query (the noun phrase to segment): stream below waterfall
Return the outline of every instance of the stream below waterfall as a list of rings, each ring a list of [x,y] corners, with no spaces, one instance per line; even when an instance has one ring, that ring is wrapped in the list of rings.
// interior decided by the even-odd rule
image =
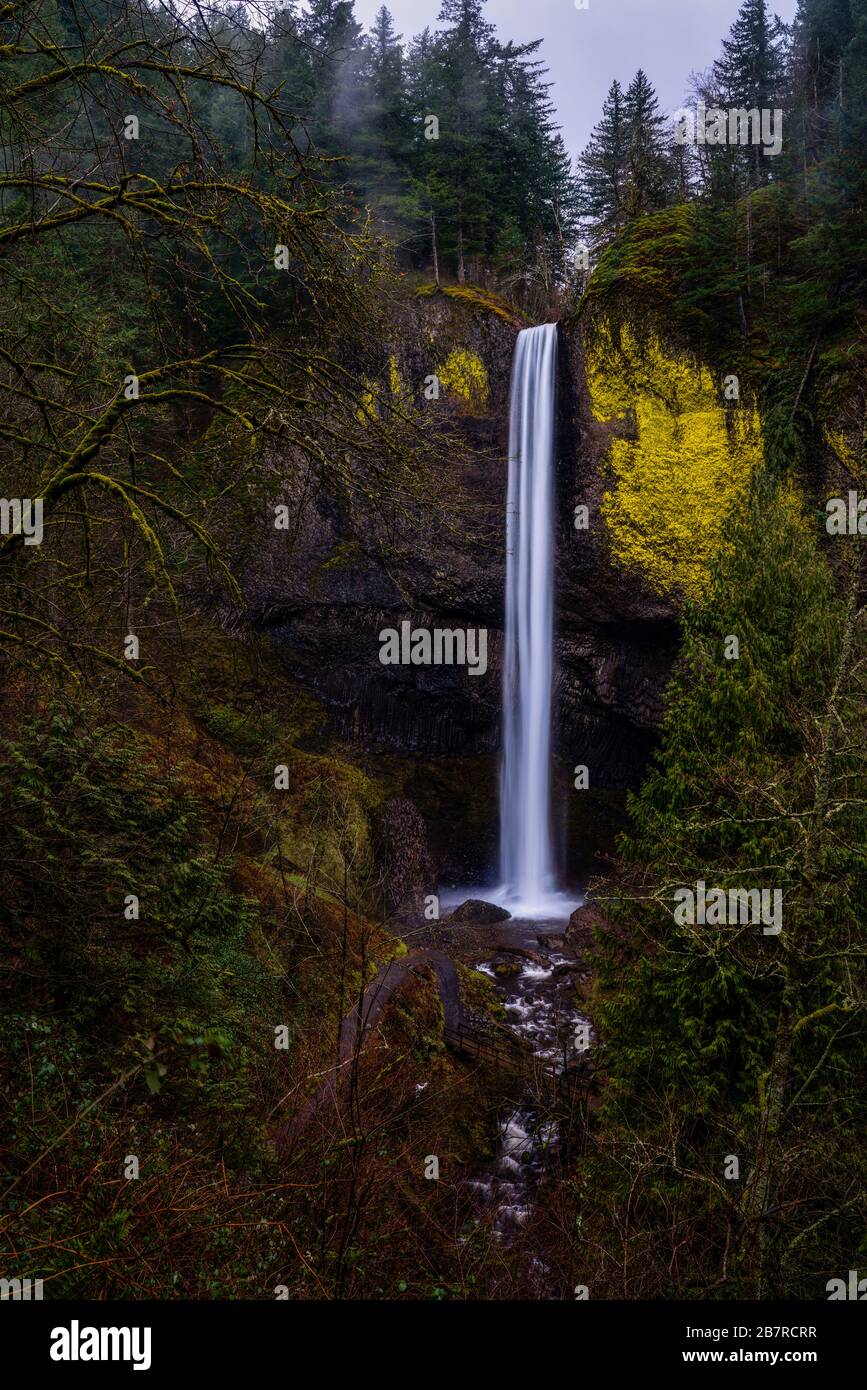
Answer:
[[[557,1122],[551,1116],[557,1085],[556,1076],[587,1050],[587,1035],[582,1035],[580,1027],[588,1022],[578,1007],[572,979],[577,966],[574,956],[564,954],[563,931],[566,925],[514,920],[508,922],[510,943],[532,953],[536,960],[500,951],[475,967],[493,980],[503,1004],[509,1028],[530,1044],[540,1065],[537,1075],[529,1074],[522,1091],[501,1115],[496,1156],[491,1166],[469,1180],[481,1210],[493,1215],[493,1229],[499,1241],[510,1242],[532,1214],[534,1193],[550,1156],[558,1144]],[[503,964],[515,973],[501,974]]]

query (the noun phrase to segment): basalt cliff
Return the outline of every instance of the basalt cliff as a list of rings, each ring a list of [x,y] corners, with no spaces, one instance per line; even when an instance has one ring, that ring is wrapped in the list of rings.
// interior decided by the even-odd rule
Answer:
[[[473,288],[424,289],[406,297],[389,359],[389,388],[422,404],[468,449],[456,449],[451,476],[439,478],[429,506],[384,533],[353,516],[350,503],[294,483],[299,519],[291,536],[264,525],[243,559],[242,581],[254,624],[269,635],[281,665],[325,707],[332,728],[360,760],[376,758],[401,770],[395,787],[418,805],[429,826],[438,863],[455,875],[489,872],[496,848],[496,771],[501,719],[501,661],[504,614],[505,530],[510,375],[515,338],[527,322],[500,300]],[[665,488],[677,493],[677,505],[690,507],[689,432],[700,425],[702,466],[707,472],[708,433],[720,435],[718,469],[730,479],[745,451],[727,429],[724,409],[709,375],[654,346],[596,338],[588,345],[583,327],[567,320],[559,327],[555,593],[555,753],[565,828],[560,851],[566,859],[588,830],[571,778],[576,765],[587,766],[591,791],[603,796],[636,785],[653,745],[665,684],[678,649],[678,604],[693,577],[678,570],[676,528],[642,552],[643,503],[666,505]],[[471,678],[464,666],[382,665],[379,633],[405,621],[416,627],[487,629],[487,671]],[[466,796],[468,766],[479,797]],[[465,795],[449,794],[460,773]]]

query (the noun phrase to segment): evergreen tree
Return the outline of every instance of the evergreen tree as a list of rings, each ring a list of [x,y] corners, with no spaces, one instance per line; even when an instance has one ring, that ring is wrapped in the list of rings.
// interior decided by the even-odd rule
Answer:
[[[785,77],[785,28],[777,18],[769,16],[767,0],[744,0],[727,40],[722,41],[723,55],[714,65],[714,74],[726,106],[758,112],[780,108]],[[742,155],[748,167],[751,186],[755,188],[769,181],[771,166],[770,157],[760,143],[756,142]]]
[[[660,110],[656,93],[643,70],[639,69],[627,90],[623,104],[623,113],[626,136],[626,175],[624,195],[625,211],[630,218],[665,207],[672,181],[672,169],[667,146],[666,121]]]
[[[624,95],[619,82],[612,82],[603,107],[603,113],[580,160],[580,206],[583,217],[589,221],[596,239],[608,240],[624,227],[628,219],[665,207],[676,181],[676,170],[669,151],[665,117],[660,112],[656,94],[644,71],[639,69]]]
[[[627,148],[628,141],[623,93],[620,83],[616,80],[611,84],[603,106],[602,118],[593,130],[590,140],[579,161],[580,196],[579,201],[581,215],[593,225],[598,235],[605,240],[622,228],[626,219],[625,193]]]
[[[524,244],[523,261],[527,261],[526,248],[534,247],[537,267],[540,256],[551,275],[558,275],[575,236],[577,212],[577,187],[548,93],[550,86],[545,80],[547,71],[536,56],[541,40],[522,45],[506,44],[499,51],[497,66],[498,96],[503,154],[495,169],[496,203],[504,223],[520,229]]]
[[[267,41],[264,66],[268,79],[275,85],[279,84],[287,109],[305,123],[305,127],[310,134],[310,111],[308,107],[312,93],[311,61],[312,55],[302,42],[296,4],[283,2],[272,11],[266,33]],[[298,138],[302,140],[303,132],[298,130]]]
[[[411,163],[413,192],[425,223],[425,232],[419,243],[420,259],[430,263],[437,285],[440,281],[440,226],[451,209],[447,183],[442,181],[431,157],[425,137],[425,129],[428,117],[434,114],[427,103],[436,90],[437,74],[434,37],[428,26],[410,42],[405,68],[408,103],[415,136],[414,154]]]
[[[675,151],[685,151],[697,175],[697,187],[701,194],[711,202],[726,209],[733,209],[744,189],[744,180],[738,165],[743,163],[742,152],[727,143],[709,144],[705,143],[675,147]],[[712,66],[707,72],[692,77],[689,91],[690,103],[694,109],[703,106],[706,110],[726,107],[726,100]]]
[[[721,1269],[734,1296],[815,1295],[815,1271],[849,1266],[857,1251],[858,1221],[842,1217],[859,1186],[848,1139],[828,1131],[829,1113],[842,1130],[858,1123],[864,1082],[865,980],[859,925],[867,882],[862,847],[867,836],[867,804],[863,778],[865,611],[858,603],[859,541],[849,541],[838,582],[820,553],[795,491],[760,477],[743,516],[734,517],[708,602],[687,614],[682,664],[669,693],[662,743],[654,768],[631,807],[633,830],[626,840],[617,933],[605,936],[598,1009],[608,1072],[606,1136],[619,1156],[615,1170],[645,1215],[647,1245],[664,1240],[673,1207],[689,1237],[676,1256],[687,1284],[715,1281]],[[761,924],[684,923],[673,916],[676,890],[702,880],[710,888],[781,890],[781,932],[766,935]],[[722,1163],[729,1153],[740,1157],[741,1183],[725,1183]],[[739,659],[723,659],[728,634],[739,635]],[[671,1246],[659,1257],[658,1278],[669,1280]]]
[[[482,258],[489,244],[494,206],[493,178],[499,133],[492,100],[491,67],[496,50],[493,27],[483,18],[482,0],[443,0],[438,22],[450,26],[437,33],[430,73],[431,83],[427,95],[428,109],[439,121],[439,139],[426,140],[424,165],[429,186],[440,189],[446,196],[440,210],[446,250],[453,258],[460,283],[466,278],[469,257]]]
[[[361,26],[355,18],[353,0],[310,0],[309,9],[302,13],[298,21],[298,38],[307,55],[306,80],[301,95],[302,107],[316,145],[325,153],[338,156],[349,154],[358,127],[362,103],[364,50]]]
[[[368,80],[373,100],[373,106],[368,102],[368,112],[374,123],[384,132],[390,124],[404,115],[405,99],[403,67],[404,63],[400,37],[395,32],[393,18],[384,4],[378,11],[365,44],[368,56]]]
[[[392,17],[387,8],[382,5],[364,42],[363,85],[357,132],[352,146],[351,177],[365,203],[369,206],[392,238],[400,244],[416,233],[421,212],[413,191],[412,174],[415,134],[408,96],[405,60],[400,35],[396,34]]]
[[[544,66],[537,56],[541,41],[501,44],[484,15],[484,0],[443,0],[436,32],[425,29],[405,50],[386,6],[381,7],[367,35],[362,35],[350,0],[314,0],[306,12],[286,4],[271,16],[263,65],[270,80],[281,83],[286,102],[299,118],[298,138],[306,134],[321,152],[336,159],[331,172],[367,207],[403,253],[416,261],[464,278],[483,276],[492,265],[519,281],[537,272],[548,286],[562,278],[562,266],[575,232],[575,182],[555,119]]]

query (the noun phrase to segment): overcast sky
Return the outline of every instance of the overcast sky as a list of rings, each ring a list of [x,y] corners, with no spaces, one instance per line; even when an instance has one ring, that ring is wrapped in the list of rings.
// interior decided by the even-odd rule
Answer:
[[[542,37],[541,55],[547,64],[553,86],[551,93],[570,155],[574,157],[583,149],[600,115],[605,93],[615,76],[625,86],[640,65],[654,84],[663,107],[669,114],[683,104],[690,72],[705,70],[720,53],[720,45],[737,15],[741,0],[590,0],[588,10],[575,10],[573,0],[489,0],[486,9],[489,20],[497,26],[501,38],[521,42]],[[441,0],[385,0],[405,41],[428,25],[434,28]],[[355,9],[358,20],[367,26],[384,0],[356,0]],[[769,7],[786,22],[793,20],[798,0],[778,0]]]

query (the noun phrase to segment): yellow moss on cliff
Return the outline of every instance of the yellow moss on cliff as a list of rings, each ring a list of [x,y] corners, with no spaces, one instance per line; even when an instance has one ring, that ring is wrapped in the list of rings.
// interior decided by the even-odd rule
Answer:
[[[492,314],[513,326],[520,327],[525,326],[526,320],[522,314],[498,295],[474,285],[436,285],[433,281],[418,286],[415,291],[416,298],[429,298],[441,294],[471,308],[479,308]]]
[[[743,495],[763,452],[757,410],[746,402],[727,402],[709,371],[686,358],[668,355],[656,337],[640,343],[624,328],[616,344],[609,330],[598,326],[586,358],[594,416],[599,420],[634,421],[636,438],[614,438],[606,460],[614,484],[603,496],[602,509],[614,556],[626,569],[642,571],[656,592],[700,596],[708,577],[709,562],[725,542],[725,520],[731,509]]]
[[[838,461],[842,463],[853,479],[857,479],[861,475],[860,449],[846,438],[845,433],[841,430],[824,427],[823,432],[823,438],[826,445],[831,449]],[[859,438],[858,445],[862,444]]]
[[[367,378],[362,378],[363,388],[355,414],[356,418],[360,424],[365,425],[378,414],[378,404],[381,393],[378,389],[376,383]],[[411,396],[407,385],[400,371],[396,355],[391,353],[388,362],[387,373],[388,389],[393,399],[404,404],[409,403]]]
[[[485,408],[488,398],[488,374],[482,359],[476,354],[464,348],[455,348],[449,354],[445,362],[435,369],[441,385],[458,396],[468,408],[480,410]]]
[[[405,400],[409,398],[410,394],[408,387],[401,374],[396,356],[392,353],[389,358],[388,371],[389,389],[393,398],[400,400]]]

